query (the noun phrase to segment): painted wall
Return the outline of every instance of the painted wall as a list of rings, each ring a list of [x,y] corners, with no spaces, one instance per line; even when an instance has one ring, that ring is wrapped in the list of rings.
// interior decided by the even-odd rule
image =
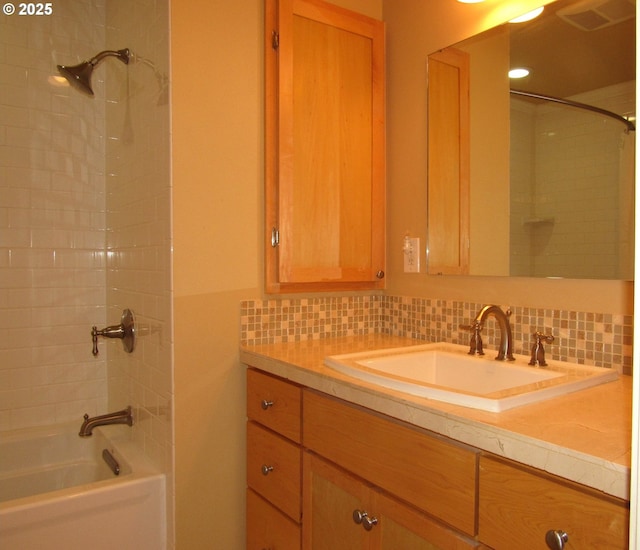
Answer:
[[[263,148],[262,1],[201,0],[171,3],[173,228],[173,264],[175,363],[175,403],[174,422],[176,442],[176,548],[243,548],[244,544],[245,433],[245,376],[238,359],[239,300],[260,294],[262,284],[261,223]]]

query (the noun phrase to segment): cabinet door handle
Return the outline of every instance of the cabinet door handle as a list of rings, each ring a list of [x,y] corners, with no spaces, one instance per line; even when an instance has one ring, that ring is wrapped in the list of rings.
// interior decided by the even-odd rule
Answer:
[[[275,469],[273,468],[275,467],[266,465],[263,464],[261,468],[261,471],[264,476],[266,476],[271,472]]]
[[[569,540],[568,534],[564,531],[560,530],[548,530],[545,536],[545,541],[548,547],[552,550],[563,550],[566,542]]]
[[[370,531],[374,525],[378,524],[378,519],[374,517],[369,517],[367,512],[355,509],[352,515],[353,521],[357,524],[361,524],[365,530]]]
[[[267,410],[268,409],[274,405],[274,402],[269,400],[263,399],[261,403],[261,407],[263,410]]]

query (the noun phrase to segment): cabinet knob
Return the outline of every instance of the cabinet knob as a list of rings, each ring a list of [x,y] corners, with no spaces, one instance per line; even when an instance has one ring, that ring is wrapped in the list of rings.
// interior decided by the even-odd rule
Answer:
[[[385,272],[382,270],[380,270],[376,272],[376,277],[379,279],[383,279],[385,275]]]
[[[352,515],[353,521],[357,524],[361,524],[365,530],[370,531],[374,525],[378,524],[378,519],[374,517],[369,517],[367,512],[355,509]]]
[[[378,519],[375,517],[371,517],[371,518],[365,515],[365,516],[362,521],[362,524],[365,530],[369,531],[378,523]]]
[[[264,399],[261,403],[261,407],[263,410],[267,410],[268,409],[274,405],[274,402],[269,400]]]
[[[261,470],[263,475],[266,476],[271,472],[275,469],[274,468],[273,466],[262,465]]]
[[[563,550],[566,542],[568,542],[569,538],[567,533],[561,530],[548,530],[545,536],[545,541],[548,547],[552,550]]]

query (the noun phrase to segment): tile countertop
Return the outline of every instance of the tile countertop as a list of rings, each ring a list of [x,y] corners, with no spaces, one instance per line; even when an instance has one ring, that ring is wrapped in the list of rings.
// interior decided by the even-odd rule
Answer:
[[[300,384],[340,398],[506,458],[531,466],[627,500],[629,496],[631,440],[632,381],[630,376],[621,376],[618,380],[567,395],[497,413],[482,411],[423,398],[384,388],[344,375],[324,365],[322,360],[329,355],[421,344],[426,342],[404,338],[381,335],[368,335],[278,344],[269,344],[240,347],[241,362]]]

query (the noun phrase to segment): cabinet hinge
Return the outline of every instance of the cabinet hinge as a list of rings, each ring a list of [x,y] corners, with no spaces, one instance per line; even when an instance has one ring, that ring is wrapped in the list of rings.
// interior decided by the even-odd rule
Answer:
[[[273,226],[271,234],[271,246],[275,248],[279,245],[279,232],[277,228]]]
[[[276,30],[272,31],[272,47],[274,50],[278,50],[279,46],[279,34]]]

